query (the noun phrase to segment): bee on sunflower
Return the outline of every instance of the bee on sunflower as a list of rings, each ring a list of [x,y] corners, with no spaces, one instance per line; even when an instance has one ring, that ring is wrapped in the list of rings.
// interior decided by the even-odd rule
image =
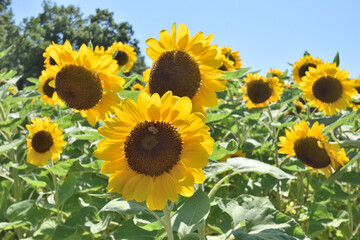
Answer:
[[[150,210],[160,210],[164,208],[168,200],[175,202],[179,194],[186,197],[192,196],[194,192],[193,184],[204,182],[205,178],[202,168],[208,164],[208,158],[211,154],[214,141],[210,136],[209,129],[205,124],[205,116],[198,112],[192,113],[192,103],[188,97],[179,98],[168,91],[161,97],[156,92],[151,96],[145,92],[141,92],[138,96],[137,102],[126,99],[114,109],[116,117],[105,120],[106,126],[98,128],[99,133],[106,138],[99,142],[94,154],[97,158],[105,160],[100,171],[105,174],[110,174],[108,188],[109,192],[120,193],[127,200],[145,201]]]
[[[325,127],[324,124],[319,125],[319,123],[315,122],[311,129],[306,121],[302,120],[301,122],[296,124],[291,128],[286,129],[285,132],[286,136],[279,136],[280,143],[279,144],[280,149],[277,151],[281,154],[287,154],[287,157],[295,156],[306,165],[308,169],[317,174],[319,170],[322,170],[327,178],[335,171],[346,164],[349,160],[344,149],[337,144],[332,144],[328,143],[327,138],[322,132]]]

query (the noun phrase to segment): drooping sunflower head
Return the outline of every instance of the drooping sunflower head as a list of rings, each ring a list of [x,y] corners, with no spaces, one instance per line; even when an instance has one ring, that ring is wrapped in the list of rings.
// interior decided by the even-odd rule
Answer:
[[[221,70],[226,71],[233,71],[241,68],[242,65],[239,53],[239,51],[232,51],[232,48],[223,46],[221,49],[222,56],[221,58],[222,64],[220,68]]]
[[[138,90],[139,91],[143,91],[144,89],[144,88],[141,84],[137,83],[133,85],[131,89],[133,91]]]
[[[65,43],[63,44],[57,44],[53,43],[46,48],[43,54],[44,59],[45,57],[44,63],[44,67],[46,68],[57,65],[58,64],[54,58],[50,56],[54,54],[54,52],[57,52],[58,54],[64,51],[71,52],[76,52],[72,50],[72,47],[69,41],[65,41]]]
[[[294,82],[300,84],[301,82],[303,77],[306,76],[306,72],[309,71],[310,68],[315,68],[319,65],[324,63],[323,61],[318,58],[316,58],[314,59],[311,55],[307,55],[301,58],[297,61],[295,63],[293,66],[293,70],[292,75]]]
[[[116,118],[105,120],[106,126],[98,128],[99,133],[106,138],[99,142],[94,153],[96,157],[105,161],[102,166],[102,173],[110,175],[108,186],[108,191],[119,193],[127,200],[145,201],[150,210],[160,210],[164,208],[168,200],[175,201],[179,194],[188,197],[192,195],[194,183],[201,183],[205,180],[202,168],[208,163],[208,158],[212,152],[213,141],[208,132],[209,128],[205,124],[205,117],[200,113],[192,113],[192,107],[191,100],[186,97],[178,98],[169,91],[161,97],[156,93],[150,97],[146,92],[139,93],[137,103],[126,98],[115,110]]]
[[[280,144],[279,154],[287,154],[287,157],[295,156],[307,166],[309,170],[315,171],[318,175],[318,170],[322,170],[327,178],[342,165],[349,161],[343,148],[340,149],[339,145],[335,144],[331,144],[327,142],[327,137],[322,132],[325,126],[316,122],[315,122],[310,130],[307,121],[302,120],[300,123],[296,124],[291,128],[285,130],[286,136],[279,137],[281,143]]]
[[[270,73],[273,77],[277,77],[280,78],[283,74],[283,72],[281,70],[277,69],[274,67],[273,69],[272,67],[268,73]]]
[[[112,110],[113,106],[119,103],[120,100],[116,93],[124,88],[121,86],[125,83],[124,79],[116,75],[118,67],[115,61],[108,55],[96,55],[87,45],[82,45],[78,53],[74,54],[68,51],[63,51],[59,53],[55,52],[51,56],[58,63],[54,68],[56,72],[55,83],[50,83],[50,86],[55,86],[55,93],[64,103],[75,111],[80,112],[83,117],[87,117],[90,125],[94,126],[98,119],[104,120]]]
[[[30,132],[27,138],[27,147],[28,151],[27,156],[27,162],[37,166],[42,166],[46,165],[49,159],[54,161],[58,161],[58,158],[62,152],[62,148],[67,144],[63,139],[64,137],[62,133],[63,131],[62,129],[58,129],[58,123],[50,123],[50,118],[45,117],[43,122],[40,118],[33,119],[30,121],[34,124],[30,125],[26,125],[26,127]]]
[[[44,70],[43,70],[41,75],[39,78],[40,83],[38,85],[38,91],[43,94],[42,95],[39,99],[43,99],[45,104],[49,104],[54,106],[56,104],[63,106],[64,102],[59,99],[55,93],[55,88],[49,85],[51,81],[55,80],[56,75],[56,71],[51,67],[49,67]]]
[[[146,42],[150,48],[146,49],[148,55],[153,61],[152,68],[144,76],[144,81],[148,82],[145,88],[151,94],[157,93],[161,96],[168,91],[172,91],[174,95],[181,97],[188,97],[192,100],[194,107],[193,111],[199,111],[203,112],[205,107],[214,107],[217,103],[215,92],[224,91],[226,82],[218,80],[225,75],[221,70],[218,69],[221,65],[220,57],[221,53],[216,45],[210,45],[212,39],[212,35],[204,37],[202,31],[190,38],[190,34],[188,28],[181,23],[177,31],[174,23],[170,34],[165,30],[160,31],[160,41],[150,37]]]
[[[119,67],[119,70],[123,67],[125,66],[124,73],[129,72],[132,67],[133,67],[134,63],[137,59],[136,54],[133,47],[129,46],[128,44],[124,44],[121,42],[114,42],[107,50],[106,52],[112,56],[116,61]]]
[[[256,72],[256,74],[249,73],[244,79],[245,83],[241,89],[240,88],[238,92],[243,93],[243,98],[246,102],[248,108],[258,108],[266,106],[269,103],[275,102],[279,100],[281,95],[283,91],[283,85],[279,81],[277,77],[270,78],[259,76]]]
[[[332,115],[339,111],[348,107],[351,100],[353,96],[355,96],[357,92],[352,81],[348,77],[350,74],[343,70],[341,71],[339,67],[337,67],[335,63],[327,63],[316,66],[316,68],[312,68],[307,72],[305,77],[304,77],[300,86],[304,93],[304,97],[309,101],[309,104],[318,107],[319,111],[323,111],[327,115]]]

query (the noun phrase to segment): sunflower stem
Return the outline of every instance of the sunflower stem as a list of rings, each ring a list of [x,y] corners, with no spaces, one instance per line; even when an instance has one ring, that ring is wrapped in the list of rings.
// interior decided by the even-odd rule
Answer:
[[[354,225],[353,220],[352,207],[352,203],[350,199],[347,200],[347,204],[349,219],[349,233],[350,239],[352,238],[353,234],[353,227]],[[348,194],[351,195],[351,186],[352,185],[348,184]]]
[[[52,177],[54,187],[55,195],[55,203],[57,215],[57,223],[60,224],[61,224],[62,218],[59,207],[58,202],[59,204],[59,187],[57,183],[56,176],[50,171],[49,171]],[[54,161],[51,161],[52,166],[54,166]]]
[[[277,132],[274,119],[272,115],[271,110],[269,103],[267,104],[267,108],[269,115],[269,116],[271,123],[273,123],[271,127],[272,129],[272,133],[274,148],[274,155],[275,163],[277,168],[280,168],[279,164],[279,160],[277,144]],[[278,198],[277,196],[278,202],[278,208],[280,211],[281,205],[281,201],[280,184],[280,180],[277,184],[277,192]]]
[[[214,186],[210,191],[208,194],[208,197],[211,198],[211,197],[220,187],[222,183],[231,177],[237,174],[238,174],[238,172],[234,172],[232,173],[227,175],[217,182]]]
[[[168,206],[167,203],[164,209],[163,209],[165,220],[165,229],[167,233],[168,240],[174,240],[172,228],[171,221],[171,212],[170,208],[172,208],[172,206]]]

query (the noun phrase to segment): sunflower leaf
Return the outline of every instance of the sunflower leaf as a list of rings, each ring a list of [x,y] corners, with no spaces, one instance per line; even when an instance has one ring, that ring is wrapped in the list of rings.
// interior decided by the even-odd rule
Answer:
[[[333,60],[333,63],[336,63],[336,66],[339,66],[340,65],[340,61],[339,52],[337,52],[337,53]]]
[[[210,209],[210,201],[208,196],[202,190],[198,190],[192,197],[188,198],[175,214],[173,216],[171,220],[172,221],[173,229],[178,232],[182,235],[188,234],[192,232],[198,227],[202,220],[206,219],[209,213]]]
[[[333,123],[325,127],[323,131],[324,133],[332,131],[337,127],[338,127],[345,124],[346,123],[347,123],[351,120],[353,119],[357,112],[355,111],[350,114],[342,118],[337,120]]]
[[[225,80],[229,80],[241,78],[244,74],[245,73],[251,69],[250,67],[248,68],[243,68],[233,71],[226,71],[224,72],[226,76],[220,79]]]
[[[24,140],[26,139],[18,139],[11,142],[12,143],[5,144],[1,146],[0,147],[0,154],[1,154],[11,149],[12,149],[21,144],[26,141]]]
[[[234,158],[228,158],[227,162],[233,170],[233,171],[240,172],[255,172],[261,174],[269,174],[278,179],[294,179],[295,177],[282,171],[281,169],[271,165],[257,160],[241,157],[236,157]]]
[[[116,198],[118,199],[114,199],[107,203],[99,212],[116,212],[120,214],[136,214],[146,210],[146,208],[142,205],[134,201],[127,201],[121,198]]]

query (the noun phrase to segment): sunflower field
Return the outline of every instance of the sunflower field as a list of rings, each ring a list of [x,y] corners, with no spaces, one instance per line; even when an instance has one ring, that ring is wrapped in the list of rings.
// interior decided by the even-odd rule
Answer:
[[[44,68],[39,78],[27,78],[31,84],[20,90],[15,86],[20,77],[14,71],[0,72],[0,239],[159,239],[204,240],[246,239],[255,240],[303,239],[360,239],[360,120],[360,79],[349,79],[349,73],[339,67],[339,54],[329,61],[325,61],[306,52],[286,70],[270,69],[265,76],[243,66],[239,51],[211,44],[214,36],[191,32],[184,24],[173,24],[170,30],[161,30],[158,38],[156,33],[148,39],[146,52],[153,65],[141,75],[130,72],[137,58],[133,47],[118,41],[108,48],[86,44],[75,50],[68,40],[62,44],[51,44],[44,51]],[[4,57],[10,49],[0,49],[0,57]]]

